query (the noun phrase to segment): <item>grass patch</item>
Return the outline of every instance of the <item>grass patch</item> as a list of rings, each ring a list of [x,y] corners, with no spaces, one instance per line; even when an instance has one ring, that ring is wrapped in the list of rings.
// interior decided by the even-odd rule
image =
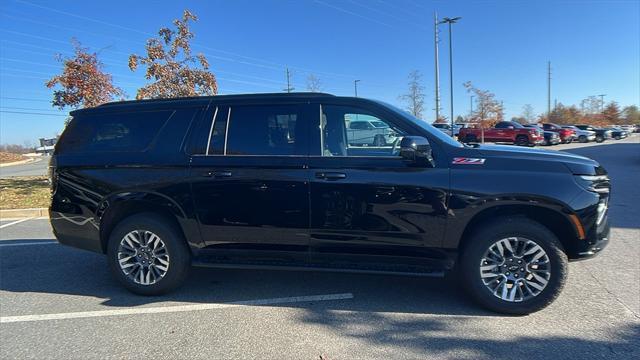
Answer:
[[[26,159],[26,157],[22,155],[18,154],[11,153],[5,152],[0,152],[0,163],[9,163],[18,161]]]
[[[47,176],[32,176],[30,177],[17,177],[4,179],[0,179],[0,209],[42,208],[50,206],[50,186]]]

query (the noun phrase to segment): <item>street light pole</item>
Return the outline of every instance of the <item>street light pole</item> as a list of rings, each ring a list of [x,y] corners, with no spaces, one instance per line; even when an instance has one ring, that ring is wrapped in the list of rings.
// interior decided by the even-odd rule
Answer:
[[[470,95],[470,116],[474,115],[473,114],[473,103],[474,95]]]
[[[354,87],[355,97],[358,97],[357,85],[360,80],[354,80]]]
[[[606,94],[599,94],[601,95],[597,95],[601,98],[601,113],[604,121],[604,96],[605,98]]]
[[[449,59],[450,81],[450,122],[452,130],[454,126],[454,115],[453,94],[454,90],[453,89],[453,73],[452,62],[453,64],[452,57],[452,24],[457,22],[462,17],[457,17],[453,18],[445,17],[440,23],[440,24],[444,23],[448,23],[449,41]],[[453,130],[452,132],[452,137],[454,137]]]

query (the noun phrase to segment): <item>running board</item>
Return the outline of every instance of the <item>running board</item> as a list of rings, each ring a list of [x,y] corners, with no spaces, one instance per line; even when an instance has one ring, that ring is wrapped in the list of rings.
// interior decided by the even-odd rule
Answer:
[[[198,267],[229,269],[260,270],[295,271],[324,272],[354,273],[361,274],[397,275],[402,276],[431,277],[444,277],[445,272],[441,270],[437,270],[421,269],[421,271],[401,271],[399,266],[397,270],[369,268],[345,267],[332,267],[328,265],[315,264],[303,265],[280,265],[258,264],[238,263],[214,262],[194,261],[192,265]],[[389,266],[384,267],[389,268]]]

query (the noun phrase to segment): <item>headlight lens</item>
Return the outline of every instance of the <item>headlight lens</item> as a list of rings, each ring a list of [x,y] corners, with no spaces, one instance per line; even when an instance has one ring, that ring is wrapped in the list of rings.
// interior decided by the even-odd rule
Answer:
[[[609,179],[607,175],[578,175],[576,180],[582,187],[589,191],[598,193],[602,194],[606,194],[610,192],[610,183]]]

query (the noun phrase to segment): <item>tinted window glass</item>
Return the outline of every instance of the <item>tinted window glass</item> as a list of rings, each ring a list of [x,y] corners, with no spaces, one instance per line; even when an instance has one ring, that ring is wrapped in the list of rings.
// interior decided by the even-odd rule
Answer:
[[[303,117],[304,105],[278,105],[274,106],[264,105],[256,105],[252,106],[232,106],[228,128],[226,151],[226,155],[305,155],[307,152],[305,139],[306,135]]]
[[[174,111],[151,111],[139,112],[125,112],[101,114],[81,114],[75,117],[71,124],[65,130],[61,142],[58,147],[58,152],[114,152],[141,151],[146,150],[157,135],[159,131],[172,115]]]
[[[221,107],[217,109],[217,115],[214,111],[215,117],[213,126],[210,130],[210,139],[208,151],[207,155],[220,155],[224,153],[224,149],[226,128],[227,122],[229,115],[229,107]]]
[[[321,134],[321,148],[323,156],[397,156],[399,149],[398,145],[404,132],[383,119],[381,119],[365,110],[344,106],[324,105],[322,109],[322,120],[320,128]]]

